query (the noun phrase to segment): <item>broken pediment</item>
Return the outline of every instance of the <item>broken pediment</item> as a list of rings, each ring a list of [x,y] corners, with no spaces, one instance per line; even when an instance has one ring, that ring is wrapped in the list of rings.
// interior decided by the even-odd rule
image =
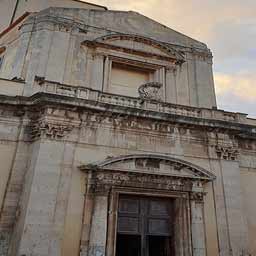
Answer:
[[[117,157],[109,158],[104,161],[96,163],[83,166],[80,167],[81,170],[95,169],[104,170],[127,171],[131,172],[146,173],[157,174],[169,176],[179,177],[193,179],[208,180],[212,180],[216,178],[212,173],[190,163],[183,160],[178,159],[168,156],[164,155],[152,154],[137,154],[135,155],[129,155]]]

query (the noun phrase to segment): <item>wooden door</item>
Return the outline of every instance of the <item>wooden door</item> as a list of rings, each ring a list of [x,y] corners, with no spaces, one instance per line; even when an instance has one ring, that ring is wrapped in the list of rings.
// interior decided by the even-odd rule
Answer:
[[[173,224],[174,220],[173,213],[173,200],[164,198],[145,197],[125,196],[120,196],[119,203],[118,214],[117,245],[116,256],[170,256],[174,255],[173,244]]]

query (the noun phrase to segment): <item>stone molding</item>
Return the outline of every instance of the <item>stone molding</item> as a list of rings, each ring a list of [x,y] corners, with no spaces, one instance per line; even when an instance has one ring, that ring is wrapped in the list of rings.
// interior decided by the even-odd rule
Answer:
[[[175,177],[179,177],[192,179],[199,180],[204,180],[206,181],[215,179],[215,175],[212,173],[202,168],[184,160],[178,159],[168,155],[158,154],[134,154],[130,155],[127,155],[108,158],[106,160],[81,166],[80,169],[83,170],[93,169],[96,170],[115,170],[125,170],[138,172],[140,170],[145,173],[147,169],[155,172],[160,168],[160,164],[165,164],[172,168],[178,172],[172,173],[170,168],[170,174],[169,176],[174,175]],[[165,174],[161,174],[168,176],[166,172]]]
[[[143,103],[139,98],[126,96],[117,95],[103,92],[91,89],[88,87],[82,87],[63,84],[57,83],[52,81],[48,81],[40,77],[35,77],[35,85],[39,85],[40,89],[40,92],[50,93],[56,95],[61,95],[84,100],[96,101],[100,103],[104,103],[114,105],[143,110],[154,111],[164,114],[169,114],[180,115],[188,117],[202,118],[206,119],[206,121],[210,120],[214,121],[218,121],[218,120],[236,123],[243,123],[246,119],[246,115],[238,113],[226,112],[221,110],[205,109],[193,107],[174,104],[162,102],[153,102],[147,101]]]
[[[171,191],[188,192],[192,190],[193,184],[191,180],[179,177],[170,177],[159,174],[135,173],[127,171],[107,170],[89,170],[83,169],[83,171],[90,173],[90,177],[88,182],[90,183],[89,188],[89,193],[96,194],[107,195],[113,187],[127,187],[141,189],[154,189],[167,191]]]
[[[109,40],[118,40],[118,38],[122,38],[124,40],[133,40],[143,42],[147,44],[151,44],[157,47],[162,49],[170,54],[176,55],[180,59],[182,63],[184,58],[184,53],[191,53],[195,55],[201,56],[204,58],[212,58],[212,55],[209,49],[205,49],[193,48],[185,46],[164,43],[145,37],[133,34],[124,34],[118,33],[105,28],[97,27],[77,21],[71,18],[66,18],[48,13],[40,13],[29,17],[20,27],[24,32],[29,30],[34,31],[44,28],[46,29],[71,33],[87,34],[89,30],[89,32],[97,30],[108,34],[94,39],[93,41],[102,42],[106,42]]]
[[[113,187],[125,187],[143,189],[154,189],[167,191],[188,192],[192,192],[196,194],[203,191],[203,183],[211,181],[215,179],[215,175],[210,172],[183,160],[177,159],[166,155],[152,154],[136,154],[132,155],[128,155],[110,158],[100,162],[84,165],[79,167],[80,170],[87,173],[89,188],[89,193],[96,194],[107,195]],[[169,168],[168,172],[161,172],[159,168],[164,168],[162,164],[167,164],[172,168]],[[192,200],[199,200],[200,196],[198,195]],[[155,163],[158,161],[159,165],[157,169]],[[161,167],[160,166],[160,162],[162,162]]]
[[[151,154],[138,154],[136,155],[130,155],[111,158],[101,162],[86,165],[78,167],[80,170],[89,173],[88,177],[90,181],[88,181],[90,193],[103,194],[109,193],[110,189],[114,187],[126,187],[142,189],[153,189],[169,191],[186,192],[192,192],[197,193],[203,191],[203,183],[211,181],[215,179],[215,175],[194,165],[183,160],[173,158],[165,155]],[[162,162],[171,166],[174,169],[164,173],[156,169],[155,162]],[[149,165],[147,165],[148,169],[145,168],[145,159]]]
[[[185,59],[182,52],[175,49],[169,45],[168,44],[159,42],[151,38],[146,37],[132,34],[130,34],[110,33],[112,34],[105,35],[95,39],[93,42],[98,43],[103,43],[107,46],[115,46],[108,43],[110,42],[120,40],[120,41],[124,40],[128,41],[132,41],[140,43],[154,47],[169,55],[170,57],[174,59],[176,64],[181,64],[186,61],[185,60]]]
[[[130,54],[136,55],[144,57],[153,58],[170,62],[176,65],[180,65],[185,61],[176,59],[176,56],[166,56],[149,52],[138,50],[133,49],[120,46],[116,45],[106,44],[101,42],[86,40],[80,44],[92,48],[97,48],[97,47],[105,49],[115,50],[119,52],[124,52]]]

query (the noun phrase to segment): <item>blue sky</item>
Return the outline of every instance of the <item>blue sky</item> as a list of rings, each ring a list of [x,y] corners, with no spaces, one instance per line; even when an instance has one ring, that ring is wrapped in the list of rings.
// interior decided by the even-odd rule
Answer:
[[[207,44],[213,53],[214,59],[214,63],[213,67],[218,107],[230,111],[248,113],[250,117],[256,118],[256,17],[256,0],[155,0],[95,0],[94,3],[105,5],[110,9],[129,10],[137,11],[174,29]]]

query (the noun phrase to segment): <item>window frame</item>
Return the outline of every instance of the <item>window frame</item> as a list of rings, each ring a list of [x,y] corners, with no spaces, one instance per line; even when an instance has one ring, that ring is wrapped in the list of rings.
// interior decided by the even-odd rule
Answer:
[[[111,79],[112,81],[111,75],[113,68],[114,65],[126,65],[132,68],[139,70],[148,70],[148,71],[153,73],[151,82],[158,82],[162,84],[162,100],[165,101],[166,99],[166,71],[167,67],[165,65],[161,65],[152,61],[147,61],[147,62],[132,58],[126,58],[113,55],[109,55],[104,58],[103,86],[103,92],[112,93],[110,90],[111,84]],[[121,95],[124,96],[126,95]]]

